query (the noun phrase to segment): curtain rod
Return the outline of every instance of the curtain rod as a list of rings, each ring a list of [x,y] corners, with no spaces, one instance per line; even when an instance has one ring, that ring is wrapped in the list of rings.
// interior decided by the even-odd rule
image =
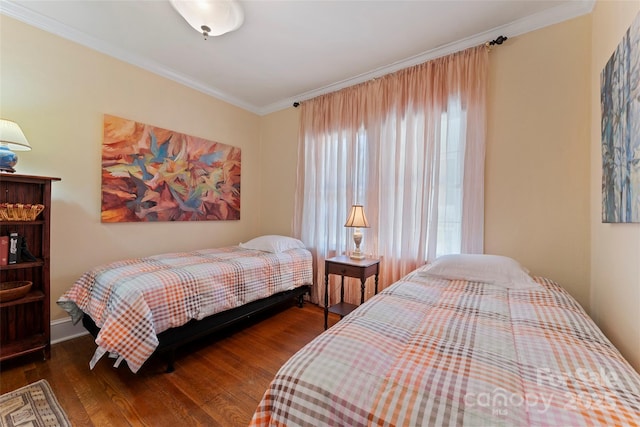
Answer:
[[[506,36],[501,35],[496,38],[496,39],[486,42],[485,45],[490,50],[492,46],[496,45],[500,45],[508,39],[508,37]],[[296,101],[294,102],[293,103],[293,107],[297,108],[300,104],[300,102]]]

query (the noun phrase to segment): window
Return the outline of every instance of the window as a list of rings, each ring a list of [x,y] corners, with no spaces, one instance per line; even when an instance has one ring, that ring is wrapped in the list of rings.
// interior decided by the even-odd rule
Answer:
[[[466,128],[466,114],[461,108],[459,100],[451,100],[447,112],[442,113],[440,143],[440,160],[438,204],[436,256],[461,252],[462,236],[462,217],[464,162],[464,155]]]
[[[316,283],[323,283],[323,259],[353,250],[352,234],[343,225],[350,207],[354,203],[363,204],[371,227],[363,232],[362,252],[381,256],[380,279],[383,288],[425,262],[445,253],[479,253],[483,250],[485,95],[487,51],[481,46],[310,100],[301,104],[301,147],[299,151],[294,234],[315,250],[317,271]],[[357,302],[358,294],[351,301],[347,295],[346,302]],[[311,299],[318,301],[316,290]]]

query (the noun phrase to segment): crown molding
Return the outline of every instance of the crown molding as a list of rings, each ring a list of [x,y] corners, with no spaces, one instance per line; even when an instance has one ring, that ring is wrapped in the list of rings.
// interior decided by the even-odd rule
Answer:
[[[575,0],[493,29],[419,54],[350,78],[261,107],[256,106],[235,98],[219,88],[212,87],[158,63],[133,54],[71,28],[57,21],[33,12],[17,3],[5,0],[0,2],[0,13],[97,51],[148,71],[258,115],[266,115],[292,106],[293,102],[300,102],[370,80],[381,76],[484,43],[501,35],[513,37],[589,13],[593,10],[596,0]]]

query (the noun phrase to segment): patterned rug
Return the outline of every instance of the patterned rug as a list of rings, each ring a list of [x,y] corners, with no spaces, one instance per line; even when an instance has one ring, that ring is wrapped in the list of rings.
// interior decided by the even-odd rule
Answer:
[[[71,426],[70,422],[57,400],[50,386],[46,380],[41,380],[11,392],[4,394],[0,396],[0,427],[64,427]]]

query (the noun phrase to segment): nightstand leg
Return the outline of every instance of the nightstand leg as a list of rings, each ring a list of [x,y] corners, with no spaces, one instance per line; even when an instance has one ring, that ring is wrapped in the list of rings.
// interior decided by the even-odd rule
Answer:
[[[328,289],[328,274],[325,274],[325,287],[324,308],[324,329],[327,330],[328,326],[328,304],[329,300]]]
[[[344,303],[344,275],[342,275],[341,278],[341,285],[340,298],[340,302],[343,303]],[[341,314],[340,316],[340,320],[341,319],[345,316]]]
[[[376,272],[375,277],[375,285],[374,294],[377,294],[378,292],[378,275]]]
[[[365,287],[366,279],[361,279],[361,304],[365,303],[364,302],[365,296]]]

